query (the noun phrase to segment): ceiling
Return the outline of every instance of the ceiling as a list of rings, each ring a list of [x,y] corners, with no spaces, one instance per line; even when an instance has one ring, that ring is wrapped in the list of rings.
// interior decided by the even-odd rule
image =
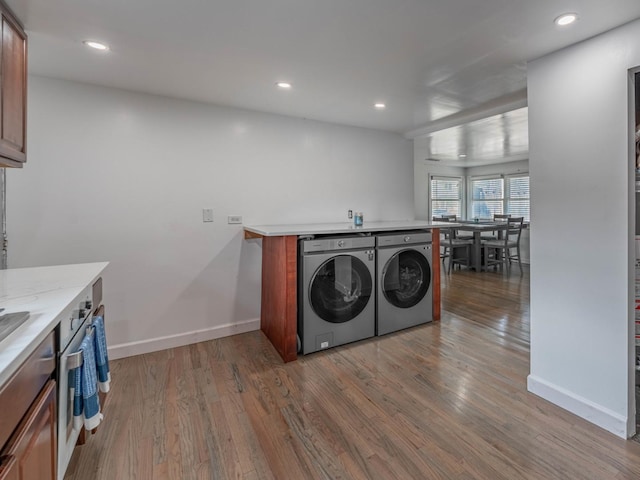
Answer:
[[[427,137],[433,132],[526,106],[526,62],[640,17],[639,0],[180,0],[5,0],[24,24],[29,36],[29,73],[334,123],[399,132],[410,138]],[[461,129],[455,129],[429,140],[439,148],[427,153],[444,161],[462,161],[455,153],[468,146],[482,148]],[[521,114],[481,124],[482,134],[497,136],[490,144],[505,144],[505,126],[513,122],[522,126]],[[567,10],[580,14],[576,24],[561,30],[552,20]],[[95,52],[82,45],[84,39],[99,40],[111,45],[108,53]],[[293,88],[285,92],[274,87],[277,81],[291,81]],[[467,144],[440,146],[456,138],[466,138]],[[521,141],[521,132],[508,132],[512,140]],[[374,102],[385,102],[385,110],[373,109]]]
[[[522,160],[528,159],[528,107],[518,109],[495,115],[437,131],[425,136],[415,138],[414,143],[416,155],[420,158],[431,161],[440,162],[449,166],[468,167]]]

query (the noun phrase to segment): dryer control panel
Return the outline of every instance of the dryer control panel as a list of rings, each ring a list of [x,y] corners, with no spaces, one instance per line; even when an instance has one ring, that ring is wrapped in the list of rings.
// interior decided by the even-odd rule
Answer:
[[[428,243],[432,243],[432,234],[429,232],[402,232],[404,233],[390,234],[379,234],[377,237],[377,247],[383,247],[392,246],[411,245]]]

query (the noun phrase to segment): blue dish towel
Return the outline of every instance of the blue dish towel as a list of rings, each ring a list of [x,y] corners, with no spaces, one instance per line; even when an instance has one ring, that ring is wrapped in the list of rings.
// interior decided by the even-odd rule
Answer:
[[[75,382],[73,411],[74,419],[74,425],[78,426],[83,424],[87,430],[91,430],[97,427],[103,418],[100,412],[100,408],[98,396],[96,363],[95,359],[94,344],[94,340],[91,335],[86,335],[81,344],[79,350],[82,352],[83,362],[81,366],[75,370]]]
[[[110,386],[110,374],[108,358],[106,337],[104,325],[104,320],[102,316],[98,316],[93,319],[93,326],[95,330],[94,341],[96,364],[99,388],[101,392],[105,393],[109,392]]]

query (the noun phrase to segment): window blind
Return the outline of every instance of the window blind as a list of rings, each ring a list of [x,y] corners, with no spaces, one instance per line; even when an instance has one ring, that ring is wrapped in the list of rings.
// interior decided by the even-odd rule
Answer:
[[[441,177],[431,176],[431,218],[446,215],[456,215],[457,218],[460,218],[462,213],[462,178],[458,177]]]
[[[501,177],[492,177],[488,178],[471,179],[472,200],[471,204],[472,218],[492,219],[495,214],[503,214],[504,208],[504,179]]]
[[[529,176],[512,176],[507,178],[507,182],[508,186],[507,205],[506,213],[516,217],[523,217],[526,222],[530,221],[530,189]]]

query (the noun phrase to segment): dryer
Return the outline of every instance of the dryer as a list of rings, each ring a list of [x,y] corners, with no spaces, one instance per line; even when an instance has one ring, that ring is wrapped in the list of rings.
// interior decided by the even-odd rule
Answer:
[[[381,234],[376,237],[377,255],[377,318],[376,335],[382,335],[417,325],[433,321],[432,264],[432,240],[431,233],[423,232],[399,232],[401,233]]]
[[[375,238],[371,236],[354,236],[352,237],[328,237],[313,239],[300,239],[299,246],[298,331],[302,355],[375,336]]]

